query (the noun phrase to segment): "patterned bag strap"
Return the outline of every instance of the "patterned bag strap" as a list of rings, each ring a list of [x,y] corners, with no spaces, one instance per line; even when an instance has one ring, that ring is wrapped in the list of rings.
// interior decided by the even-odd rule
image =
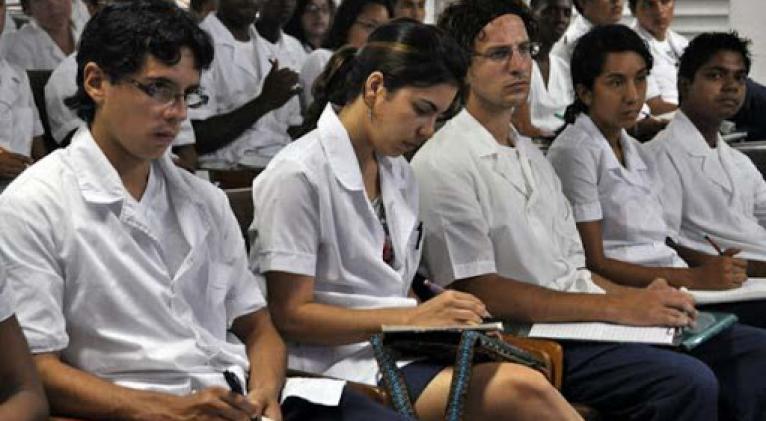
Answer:
[[[480,335],[478,331],[463,331],[456,353],[450,390],[445,416],[445,421],[462,421],[465,409],[465,403],[471,378],[475,347]]]
[[[371,337],[370,341],[381,372],[382,378],[385,385],[391,396],[393,407],[400,414],[415,420],[417,419],[409,394],[401,372],[396,364],[396,362],[390,351],[383,345],[383,334],[378,334]]]

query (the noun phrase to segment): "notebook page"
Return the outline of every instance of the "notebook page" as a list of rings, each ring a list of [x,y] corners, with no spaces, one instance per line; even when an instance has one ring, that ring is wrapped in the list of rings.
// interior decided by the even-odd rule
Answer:
[[[766,278],[750,278],[740,287],[735,289],[718,291],[698,290],[690,290],[689,292],[694,298],[697,304],[704,304],[723,303],[766,299]]]
[[[664,327],[637,327],[598,322],[578,322],[576,323],[537,323],[533,325],[528,335],[530,337],[592,341],[625,342],[672,345],[675,337],[675,329]]]

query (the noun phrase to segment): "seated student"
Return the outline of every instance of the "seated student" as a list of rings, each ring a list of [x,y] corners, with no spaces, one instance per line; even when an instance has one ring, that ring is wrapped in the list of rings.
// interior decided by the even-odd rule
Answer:
[[[426,0],[396,0],[394,3],[394,11],[393,18],[409,18],[420,22],[424,22],[426,13]]]
[[[660,183],[650,178],[640,144],[624,131],[632,125],[644,99],[647,74],[654,69],[652,57],[642,40],[629,28],[616,25],[601,27],[583,37],[572,70],[572,78],[579,95],[567,114],[570,125],[556,138],[547,156],[561,180],[563,191],[572,205],[574,217],[584,246],[587,266],[591,270],[623,284],[639,287],[648,286],[655,278],[664,278],[672,286],[699,289],[728,289],[738,286],[747,278],[744,261],[726,256],[708,256],[699,266],[690,269],[676,251],[666,244],[666,238],[674,233],[663,218],[663,206],[658,189]]]
[[[0,193],[17,176],[36,160],[45,154],[45,148],[42,137],[43,130],[34,101],[26,72],[8,62],[0,55]],[[5,0],[0,0],[0,33],[2,33],[5,21],[6,7]]]
[[[540,50],[533,58],[528,100],[516,108],[513,115],[513,124],[522,135],[533,137],[553,137],[556,131],[564,125],[563,116],[567,106],[572,102],[574,95],[570,76],[569,63],[560,57],[550,53],[553,46],[562,36],[569,26],[571,16],[572,0],[531,0],[530,7],[532,14],[538,24],[536,39],[540,46]]]
[[[307,54],[316,49],[321,47],[329,31],[336,7],[334,0],[298,0],[293,16],[284,27],[284,31],[299,40]]]
[[[438,24],[456,37],[463,48],[474,52],[467,78],[465,108],[420,149],[411,162],[421,189],[421,212],[424,224],[424,265],[433,282],[477,295],[496,318],[524,322],[602,321],[633,325],[685,326],[696,316],[691,297],[657,279],[647,288],[625,288],[584,269],[583,250],[570,207],[552,167],[538,149],[507,124],[514,105],[526,100],[531,58],[530,42],[524,25],[529,20],[524,7],[506,0],[460,0],[445,10]],[[723,333],[689,354],[638,344],[564,342],[563,395],[571,401],[589,404],[613,419],[668,420],[716,420],[719,407],[726,416],[735,407],[762,414],[758,396],[764,396],[760,378],[748,388],[729,388],[730,383],[750,381],[754,374],[763,372],[764,340],[745,335],[752,328],[741,326]],[[720,406],[716,373],[725,387]]]
[[[745,96],[747,74],[751,64],[748,43],[733,33],[705,33],[692,40],[682,55],[678,74],[680,107],[674,118],[665,130],[645,146],[647,165],[651,174],[662,182],[660,194],[666,219],[672,232],[678,232],[681,256],[693,264],[703,255],[717,254],[705,238],[706,234],[723,249],[741,250],[736,256],[747,260],[747,275],[761,277],[766,276],[766,184],[761,174],[749,158],[724,142],[719,133],[721,122],[735,114],[741,106]]]
[[[4,267],[0,264],[0,344],[3,350],[3,356],[0,360],[0,407],[0,419],[4,420],[25,421],[43,421],[48,419],[47,401],[28,350],[26,341],[14,315],[12,291],[8,286],[5,275]]]
[[[71,19],[72,13],[72,0],[23,0],[21,4],[25,13],[31,17],[31,21],[23,26],[17,31],[8,35],[6,50],[6,57],[8,61],[26,70],[52,70],[68,55],[74,52],[81,28],[75,25]]]
[[[45,105],[52,137],[59,144],[63,146],[68,145],[76,130],[86,123],[74,112],[76,111],[66,105],[65,100],[77,93],[76,77],[77,73],[77,67],[76,52],[62,61],[51,74],[45,86]],[[191,170],[197,167],[197,159],[194,132],[187,116],[181,124],[179,133],[173,143],[174,162],[184,168]]]
[[[253,25],[262,2],[254,0],[220,0],[217,11],[208,15],[199,25],[214,39],[216,55],[210,69],[203,73],[201,87],[209,97],[208,103],[190,112],[201,167],[217,169],[231,169],[239,167],[263,168],[278,151],[292,140],[289,128],[301,123],[300,106],[297,94],[299,90],[297,73],[301,65],[300,61],[305,54],[299,42],[280,31],[285,19],[278,0],[264,2],[258,29]]]
[[[8,268],[8,282],[18,301],[17,315],[48,393],[53,412],[86,419],[245,419],[262,414],[280,421],[278,398],[284,380],[285,348],[271,321],[256,279],[249,270],[240,230],[222,191],[171,164],[167,152],[186,114],[186,108],[205,102],[198,89],[200,71],[212,61],[213,47],[208,37],[186,12],[163,0],[140,0],[109,5],[87,24],[78,53],[78,92],[70,102],[88,124],[76,133],[70,146],[56,151],[23,173],[0,197],[0,266]],[[245,395],[235,394],[228,385],[238,383]],[[223,373],[231,371],[228,383]]]
[[[306,112],[306,120],[315,122],[324,109],[317,107],[313,110],[309,110],[313,102],[313,88],[314,82],[325,67],[334,51],[346,45],[360,48],[366,41],[370,33],[377,27],[387,22],[392,17],[394,12],[391,0],[345,0],[340,3],[323,47],[312,52],[307,58],[300,72],[300,81],[303,88],[301,95],[302,104]],[[305,127],[301,129],[301,135],[306,133],[310,130]]]
[[[337,51],[321,78],[326,91],[319,92],[316,101],[326,105],[315,130],[284,149],[254,182],[253,195],[255,210],[251,266],[266,277],[273,320],[288,341],[289,361],[292,368],[375,385],[378,370],[368,339],[385,324],[438,325],[479,323],[486,311],[481,301],[468,294],[451,291],[419,305],[409,295],[410,285],[419,263],[420,247],[416,182],[402,154],[415,148],[433,133],[435,121],[452,104],[466,70],[466,57],[452,40],[436,28],[405,19],[377,28],[361,51],[349,46]],[[466,419],[544,419],[571,420],[580,418],[540,373],[516,364],[487,363],[474,366],[466,409]],[[421,359],[405,366],[402,370],[420,420],[443,419],[452,371],[442,364]]]
[[[566,30],[562,37],[556,42],[551,51],[551,53],[560,57],[568,63],[571,62],[573,50],[578,40],[586,33],[595,26],[611,24],[616,24],[621,20],[623,12],[624,0],[573,0],[574,5],[578,13],[574,21]]]

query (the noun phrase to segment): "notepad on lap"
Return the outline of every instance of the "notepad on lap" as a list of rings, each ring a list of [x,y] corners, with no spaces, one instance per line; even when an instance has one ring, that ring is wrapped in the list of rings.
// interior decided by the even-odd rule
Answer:
[[[663,345],[675,345],[679,343],[676,334],[676,329],[664,327],[641,327],[621,325],[601,322],[577,322],[573,323],[535,323],[531,328],[528,335],[530,337],[565,340],[593,341],[602,342],[626,342]]]
[[[382,333],[406,332],[423,333],[430,332],[474,330],[481,331],[503,331],[503,322],[492,322],[475,325],[455,325],[433,326],[398,325],[382,325]]]
[[[737,289],[713,291],[709,290],[689,290],[689,292],[694,298],[697,304],[710,304],[736,302],[766,299],[766,278],[750,278]]]

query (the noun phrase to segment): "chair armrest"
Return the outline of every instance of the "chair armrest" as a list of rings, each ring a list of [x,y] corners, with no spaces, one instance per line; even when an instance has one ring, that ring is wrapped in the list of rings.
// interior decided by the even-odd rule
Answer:
[[[503,334],[503,339],[510,344],[517,346],[529,352],[543,361],[549,371],[548,379],[557,389],[561,389],[563,372],[563,350],[560,344],[554,341],[542,339],[519,337],[508,334]]]

